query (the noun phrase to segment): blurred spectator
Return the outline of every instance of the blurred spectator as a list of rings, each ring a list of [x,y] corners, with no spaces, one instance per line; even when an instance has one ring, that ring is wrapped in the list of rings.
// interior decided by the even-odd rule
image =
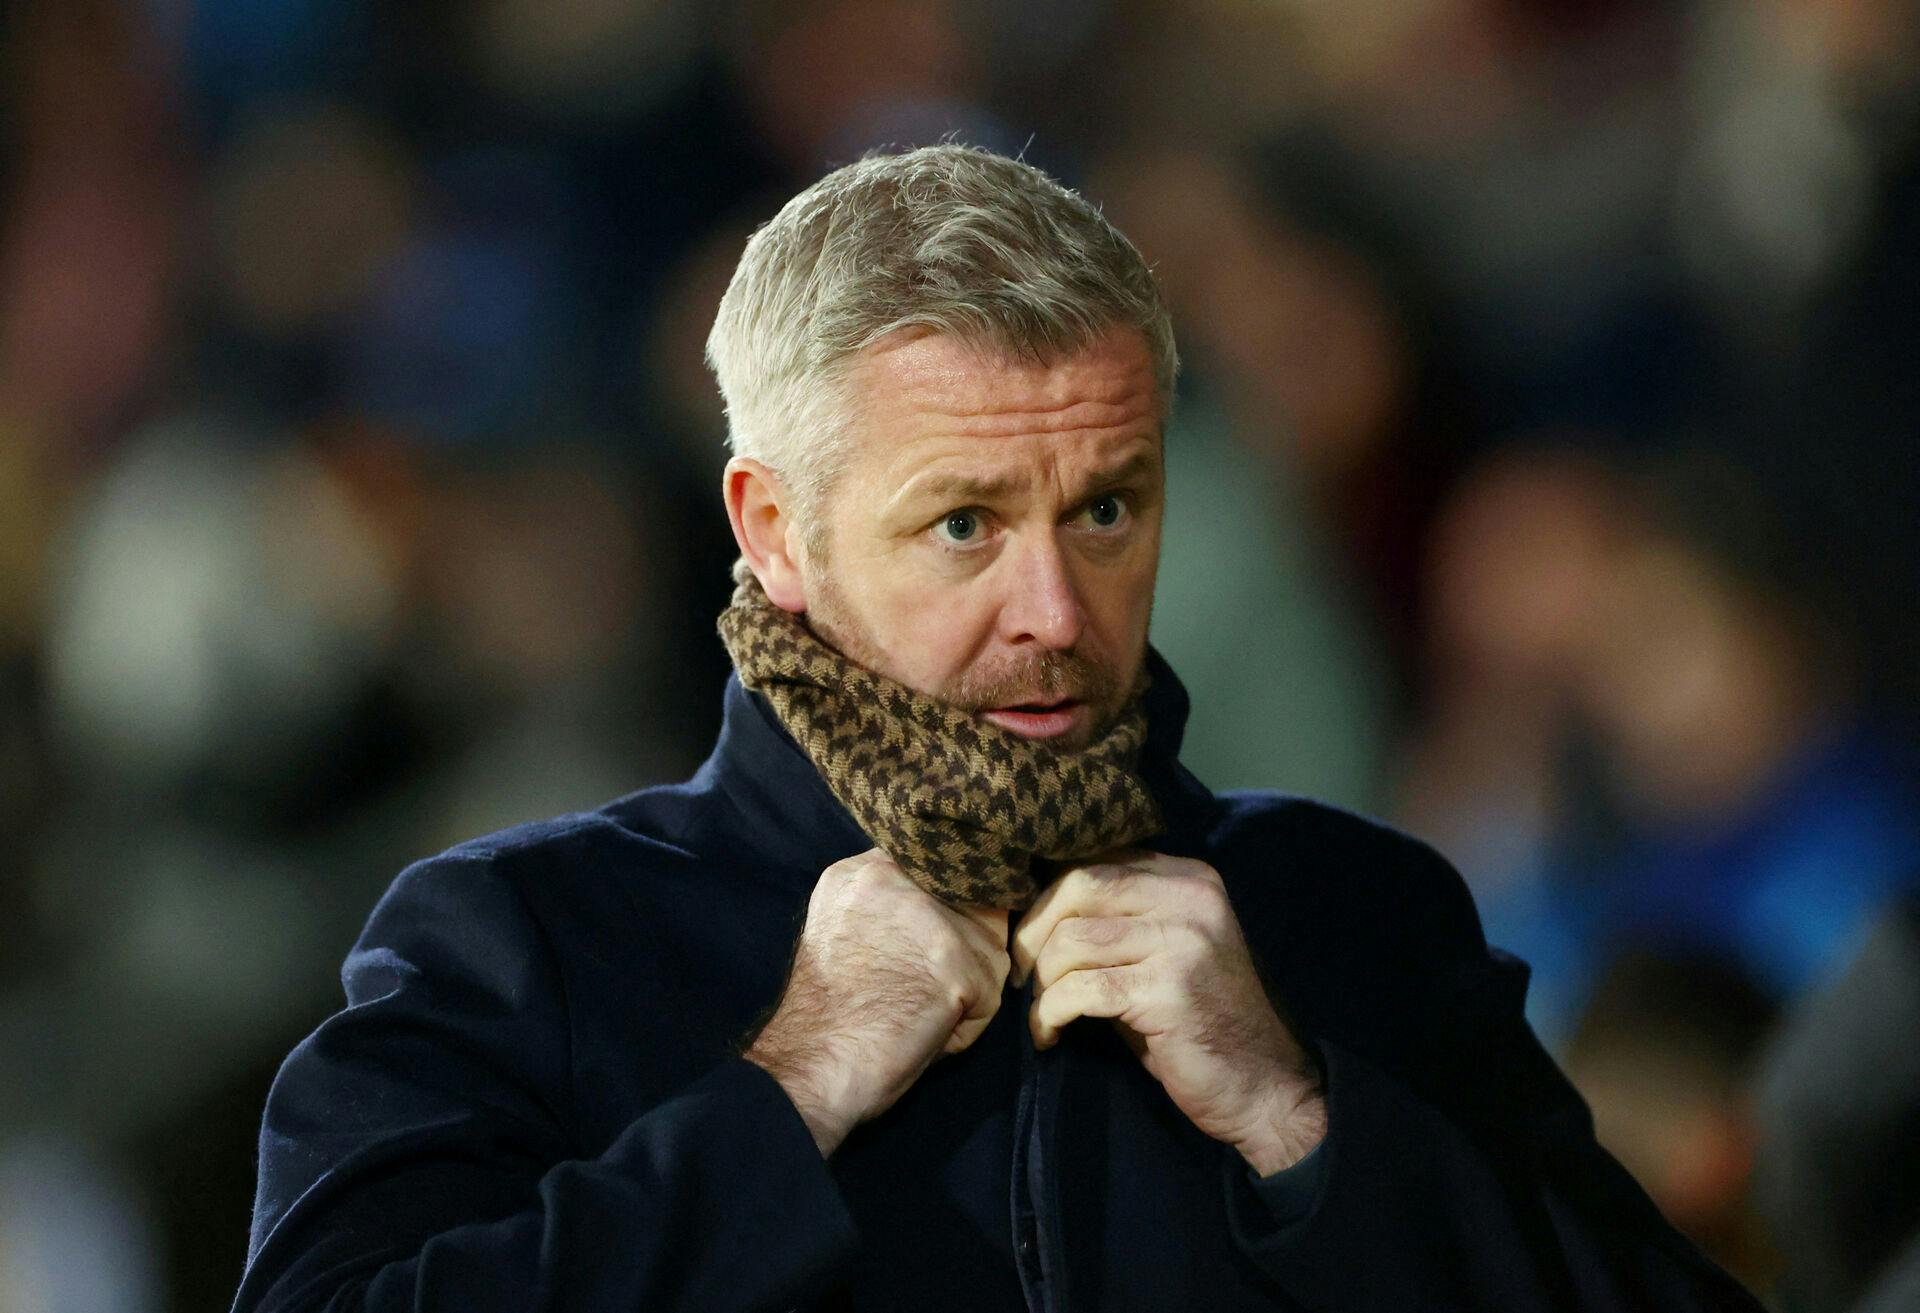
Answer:
[[[1782,1307],[1797,1313],[1891,1313],[1920,1306],[1920,1108],[1920,1058],[1912,1039],[1920,1029],[1920,898],[1908,897],[1889,910],[1845,970],[1794,1013],[1767,1055],[1760,1081],[1760,1199],[1788,1261],[1780,1286]]]
[[[422,7],[344,0],[24,0],[0,21],[0,614],[0,1236],[0,1306],[216,1308],[238,1272],[253,1133],[271,1062],[336,999],[336,968],[374,896],[406,860],[473,832],[682,774],[711,737],[731,543],[714,503],[723,428],[699,348],[739,246],[776,197],[864,150],[960,135],[1078,178],[1159,265],[1190,366],[1169,434],[1171,534],[1153,635],[1217,719],[1189,728],[1189,761],[1213,785],[1278,786],[1396,812],[1469,875],[1493,938],[1533,959],[1542,1033],[1614,1070],[1667,1072],[1621,1102],[1618,1142],[1722,1124],[1662,1109],[1719,1106],[1732,1047],[1696,1071],[1634,1056],[1753,1017],[1731,989],[1685,1026],[1616,974],[1647,951],[1685,973],[1709,958],[1781,1006],[1846,957],[1885,900],[1920,879],[1910,768],[1919,683],[1920,505],[1920,8],[1905,0],[1393,0],[1356,11],[1298,0],[734,0],[490,0]],[[99,1236],[100,1284],[52,1291],[41,1260],[74,1236]],[[1673,461],[1679,432],[1720,434],[1713,461]],[[1782,1149],[1803,1176],[1827,1148]]]
[[[1756,1133],[1748,1089],[1756,1058],[1777,1016],[1777,1007],[1738,969],[1708,957],[1664,956],[1635,952],[1617,958],[1598,987],[1567,1048],[1565,1068],[1593,1109],[1597,1137],[1629,1170],[1670,1220],[1750,1289],[1770,1289],[1780,1261],[1752,1200]]]
[[[1159,152],[1103,161],[1094,182],[1112,215],[1154,264],[1180,323],[1186,373],[1168,432],[1168,514],[1153,629],[1154,642],[1191,686],[1206,692],[1183,742],[1187,763],[1215,788],[1280,787],[1363,808],[1372,806],[1390,699],[1391,656],[1376,652],[1369,623],[1375,599],[1349,584],[1359,529],[1339,521],[1336,508],[1350,472],[1376,465],[1398,412],[1407,363],[1388,307],[1362,267],[1343,250],[1287,231],[1225,160]],[[1284,680],[1248,679],[1244,654],[1255,650],[1288,675]],[[1375,488],[1379,505],[1391,500],[1390,489]]]
[[[1728,329],[1777,358],[1785,352],[1809,305],[1847,272],[1870,235],[1887,162],[1911,145],[1919,122],[1913,92],[1920,73],[1920,13],[1905,0],[1763,0],[1706,0],[1691,14],[1693,57],[1686,72],[1692,125],[1676,196],[1680,248],[1688,270]]]
[[[184,187],[174,122],[178,98],[148,31],[137,14],[111,0],[16,5],[6,52],[12,125],[7,142],[8,201],[0,234],[0,441],[58,452],[55,469],[66,468],[69,448],[83,450],[112,437],[146,387],[177,317],[172,299]]]
[[[1814,302],[1803,345],[1793,353],[1785,384],[1759,390],[1765,403],[1776,408],[1763,449],[1742,453],[1750,464],[1767,473],[1794,525],[1800,555],[1823,586],[1830,614],[1863,640],[1862,664],[1867,693],[1875,704],[1910,717],[1920,709],[1920,617],[1911,600],[1920,593],[1920,552],[1913,539],[1913,508],[1920,503],[1920,445],[1912,441],[1920,401],[1920,271],[1920,137],[1911,134],[1905,148],[1880,174],[1882,188],[1858,253]],[[1920,69],[1920,54],[1908,67]]]
[[[1256,164],[1222,154],[1165,149],[1140,153],[1118,150],[1097,165],[1093,186],[1154,266],[1183,329],[1182,352],[1254,472],[1279,494],[1271,520],[1315,546],[1316,571],[1336,585],[1351,616],[1340,622],[1379,654],[1367,679],[1386,683],[1370,695],[1389,705],[1403,704],[1419,582],[1411,563],[1438,487],[1456,458],[1458,416],[1439,395],[1429,343],[1413,323],[1418,315],[1405,279],[1387,275],[1388,257],[1365,224],[1342,222],[1337,205],[1318,194],[1338,185],[1305,180],[1311,169],[1296,163],[1268,182]]]
[[[1862,713],[1844,638],[1825,629],[1767,567],[1783,544],[1744,474],[1715,461],[1665,465],[1646,517],[1631,526],[1610,571],[1579,693],[1594,730],[1621,833],[1588,867],[1590,943],[1626,935],[1647,942],[1699,943],[1731,954],[1779,999],[1791,999],[1845,957],[1884,905],[1920,872],[1920,824],[1915,821],[1911,750],[1884,720]]]
[[[1769,566],[1781,543],[1748,478],[1714,460],[1667,460],[1652,481],[1621,480],[1555,456],[1513,457],[1468,484],[1441,540],[1437,637],[1441,696],[1406,783],[1408,815],[1468,857],[1490,937],[1533,963],[1530,1014],[1549,1040],[1564,1041],[1610,961],[1631,948],[1729,959],[1781,1004],[1797,996],[1851,949],[1875,914],[1920,871],[1910,748],[1887,724],[1863,713],[1847,671],[1845,642],[1794,601]]]
[[[272,797],[311,766],[313,745],[339,732],[360,682],[390,640],[399,602],[390,567],[325,469],[295,449],[270,446],[235,426],[207,416],[184,416],[135,435],[71,524],[47,645],[55,732],[77,775],[104,791],[142,797],[204,780]]]
[[[1189,383],[1168,432],[1166,529],[1150,637],[1191,689],[1206,690],[1183,736],[1182,760],[1212,788],[1280,787],[1358,808],[1373,807],[1386,721],[1383,664],[1369,649],[1355,607],[1329,575],[1314,521],[1287,473],[1237,445],[1231,423],[1200,385]],[[1251,651],[1285,678],[1251,678],[1246,664]]]
[[[1622,494],[1604,467],[1591,457],[1553,449],[1517,449],[1486,461],[1462,480],[1436,526],[1428,556],[1430,621],[1420,680],[1427,693],[1427,712],[1398,759],[1398,818],[1451,856],[1472,884],[1496,940],[1504,943],[1504,920],[1541,895],[1547,876],[1548,848],[1565,817],[1575,814],[1578,785],[1569,756],[1576,729],[1574,687],[1580,654],[1591,641],[1600,591],[1616,542]],[[1574,1004],[1553,995],[1557,981],[1536,975],[1529,999],[1536,1019],[1568,1015]]]
[[[156,1313],[161,1306],[156,1294],[149,1223],[119,1173],[99,1162],[97,1154],[85,1146],[46,1137],[0,1146],[0,1306],[12,1313]]]
[[[957,133],[966,140],[994,149],[1017,150],[1019,145],[982,100],[987,69],[964,24],[965,7],[954,0],[804,0],[800,3],[752,0],[739,6],[738,24],[729,44],[762,134],[796,175],[810,178],[830,165],[845,162],[878,145],[902,147]]]

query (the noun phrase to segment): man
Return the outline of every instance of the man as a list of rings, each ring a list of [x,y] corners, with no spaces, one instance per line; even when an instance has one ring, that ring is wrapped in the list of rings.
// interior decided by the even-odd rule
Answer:
[[[1523,1024],[1524,966],[1487,950],[1462,882],[1430,849],[1323,805],[1269,795],[1214,797],[1177,764],[1186,695],[1146,643],[1162,518],[1162,426],[1177,365],[1167,313],[1138,253],[1086,203],[1023,163],[948,146],[859,161],[797,196],[748,245],[709,340],[735,448],[723,490],[742,560],[721,630],[735,664],[719,745],[692,781],[467,844],[407,870],[378,907],[343,971],[349,1004],[291,1054],[267,1105],[244,1310],[1038,1309],[1753,1309],[1750,1299],[1674,1234],[1592,1137],[1586,1110]]]

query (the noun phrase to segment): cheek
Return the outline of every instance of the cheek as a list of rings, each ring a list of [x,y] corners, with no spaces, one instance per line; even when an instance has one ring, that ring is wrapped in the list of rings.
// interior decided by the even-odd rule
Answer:
[[[1143,640],[1149,623],[1157,565],[1157,552],[1143,552],[1139,558],[1091,572],[1083,586],[1082,596],[1092,623],[1112,652],[1126,652]]]
[[[982,591],[954,581],[911,576],[895,571],[881,575],[870,594],[878,603],[871,616],[872,631],[896,668],[893,676],[922,691],[934,692],[948,686],[973,665],[993,634],[993,611],[983,603]]]

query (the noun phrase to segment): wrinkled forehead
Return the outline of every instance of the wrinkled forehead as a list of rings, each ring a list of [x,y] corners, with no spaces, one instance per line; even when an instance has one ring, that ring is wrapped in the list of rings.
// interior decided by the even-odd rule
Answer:
[[[941,334],[899,334],[867,350],[849,371],[856,464],[884,467],[896,475],[917,470],[934,460],[974,459],[993,464],[1045,456],[1081,462],[1125,458],[1142,445],[1158,446],[1164,410],[1147,344],[1136,330],[1122,328],[1078,351],[1045,362],[1013,357]]]

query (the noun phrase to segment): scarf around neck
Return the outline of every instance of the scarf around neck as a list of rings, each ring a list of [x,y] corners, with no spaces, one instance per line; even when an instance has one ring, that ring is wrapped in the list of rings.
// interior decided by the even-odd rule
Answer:
[[[1057,752],[858,665],[817,638],[797,616],[774,605],[742,561],[735,565],[736,592],[717,625],[742,685],[764,696],[780,721],[863,831],[918,885],[947,902],[1022,909],[1037,895],[1034,859],[1074,861],[1160,832],[1160,810],[1134,767],[1147,730],[1144,671],[1121,715],[1102,737],[1080,751]]]

